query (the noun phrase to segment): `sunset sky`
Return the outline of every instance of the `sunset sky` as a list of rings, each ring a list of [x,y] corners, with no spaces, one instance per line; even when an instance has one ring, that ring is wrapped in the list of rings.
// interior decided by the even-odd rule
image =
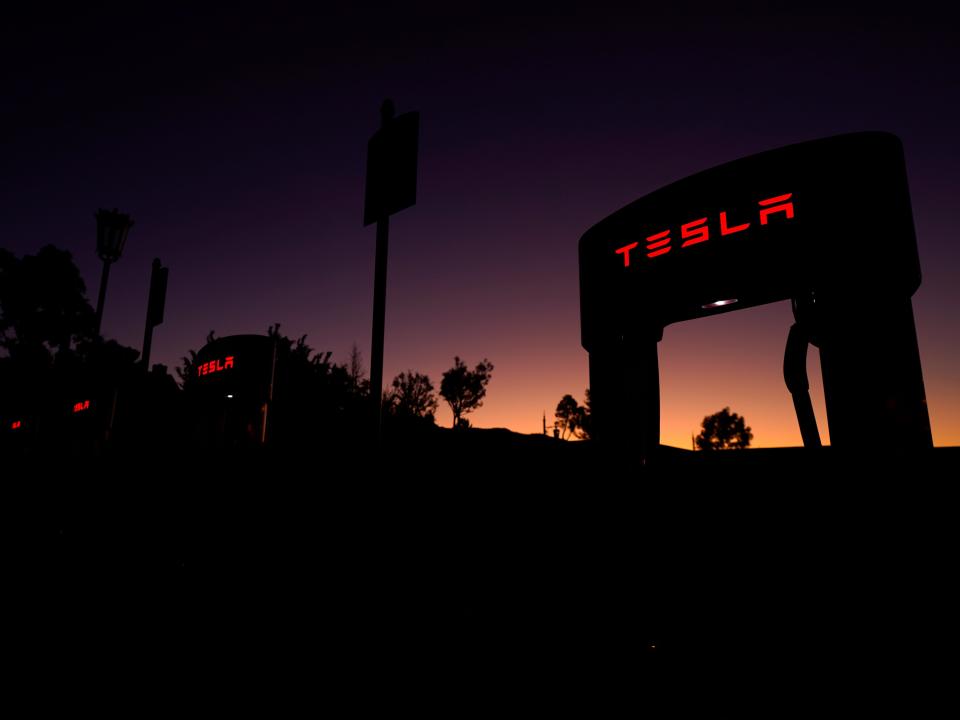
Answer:
[[[486,403],[469,418],[474,425],[537,433],[566,392],[583,401],[588,356],[579,343],[577,241],[590,226],[631,201],[667,183],[719,163],[789,143],[860,130],[890,130],[904,141],[923,276],[914,306],[935,445],[960,445],[960,258],[955,227],[960,153],[960,41],[955,24],[918,3],[866,4],[840,11],[825,3],[665,3],[662,11],[623,11],[600,3],[552,4],[549,11],[518,11],[520,4],[387,4],[265,3],[196,10],[198,3],[72,7],[66,11],[15,11],[0,27],[2,195],[0,246],[24,255],[50,243],[72,251],[94,302],[102,267],[95,254],[95,210],[116,207],[135,218],[125,254],[111,272],[103,334],[140,349],[152,257],[171,268],[165,323],[154,334],[153,361],[175,367],[189,348],[199,349],[207,334],[263,333],[272,322],[345,363],[355,342],[369,367],[375,230],[361,226],[366,147],[384,97],[421,114],[418,204],[391,219],[385,379],[410,368],[428,374],[437,386],[456,354],[472,365],[486,356],[495,366]],[[800,445],[800,434],[780,369],[792,315],[786,302],[667,327],[660,349],[663,443],[687,448],[703,417],[726,406],[746,417],[757,446]],[[816,351],[808,364],[821,433],[828,438]],[[442,405],[437,421],[449,425],[451,413]]]

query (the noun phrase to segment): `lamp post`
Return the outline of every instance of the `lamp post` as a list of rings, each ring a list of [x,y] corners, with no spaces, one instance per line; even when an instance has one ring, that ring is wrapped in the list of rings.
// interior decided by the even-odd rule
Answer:
[[[104,262],[96,312],[96,333],[99,337],[100,332],[105,296],[109,273],[110,265],[121,257],[129,231],[134,224],[130,216],[119,212],[116,208],[112,211],[99,209],[95,216],[97,221],[97,255]]]

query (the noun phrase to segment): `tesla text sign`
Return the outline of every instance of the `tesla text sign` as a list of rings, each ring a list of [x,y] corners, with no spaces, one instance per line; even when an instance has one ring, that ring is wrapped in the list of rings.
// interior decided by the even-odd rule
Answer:
[[[588,230],[579,242],[582,338],[585,349],[635,336],[657,335],[667,324],[713,313],[816,293],[829,296],[861,296],[868,303],[871,292],[894,293],[909,297],[920,284],[919,264],[901,144],[894,135],[867,131],[784,147],[718,166],[668,185],[628,205]]]
[[[191,388],[218,398],[229,396],[264,399],[268,393],[273,370],[273,338],[261,335],[234,335],[215,339],[200,350],[197,355],[191,379]]]

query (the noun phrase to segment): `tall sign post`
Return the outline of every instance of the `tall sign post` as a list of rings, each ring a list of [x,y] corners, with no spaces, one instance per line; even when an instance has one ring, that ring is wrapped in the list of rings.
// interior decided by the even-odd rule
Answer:
[[[933,447],[911,299],[922,279],[902,145],[896,136],[880,132],[860,132],[791,145],[721,165],[670,184],[626,206],[588,230],[580,240],[581,343],[590,355],[590,379],[595,439],[619,455],[628,454],[642,464],[653,457],[659,445],[659,391],[658,344],[668,324],[782,300],[791,299],[796,326],[789,332],[783,376],[793,398],[805,447],[821,445],[809,399],[805,363],[808,343],[819,348],[831,445],[854,450],[878,447],[915,451]],[[700,357],[704,373],[711,371],[711,357]]]
[[[371,138],[368,144],[364,215],[364,227],[376,223],[376,251],[370,387],[371,397],[371,436],[379,443],[381,419],[381,407],[383,380],[383,365],[389,222],[389,216],[416,203],[416,190],[419,125],[419,113],[411,112],[396,117],[393,101],[386,99],[381,108],[381,127]]]
[[[169,272],[168,268],[162,266],[159,258],[154,258],[152,265],[148,305],[142,351],[142,365],[144,370],[149,373],[153,328],[163,322],[168,276]]]

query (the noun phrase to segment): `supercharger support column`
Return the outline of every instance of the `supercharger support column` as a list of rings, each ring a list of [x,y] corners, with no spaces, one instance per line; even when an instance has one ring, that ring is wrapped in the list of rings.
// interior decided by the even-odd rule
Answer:
[[[658,343],[654,337],[608,343],[589,352],[590,386],[594,436],[597,443],[619,453],[623,452],[643,466],[654,461],[660,442],[660,409]]]
[[[876,298],[867,306],[849,299],[836,303],[822,314],[826,318],[820,350],[826,408],[832,445],[850,451],[862,451],[867,448],[899,448],[905,451],[922,450],[933,446],[911,299],[907,297]]]

